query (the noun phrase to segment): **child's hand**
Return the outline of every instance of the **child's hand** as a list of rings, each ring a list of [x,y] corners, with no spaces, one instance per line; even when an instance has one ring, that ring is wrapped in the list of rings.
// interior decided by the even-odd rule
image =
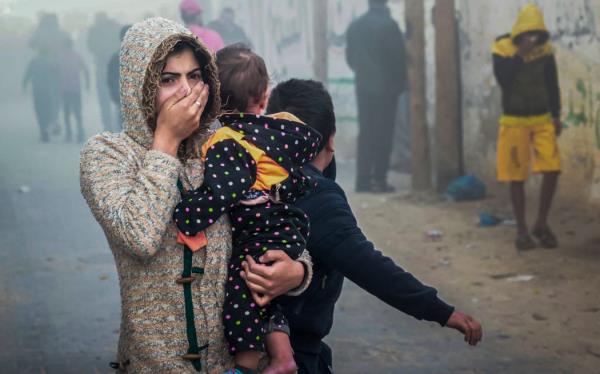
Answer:
[[[470,345],[475,346],[482,338],[483,333],[481,324],[472,318],[471,316],[458,311],[454,311],[447,322],[446,327],[452,328],[457,330],[461,332],[464,336],[464,340]]]
[[[300,286],[304,277],[304,265],[297,261],[292,260],[284,251],[278,250],[270,250],[261,257],[261,263],[257,263],[251,256],[246,256],[246,261],[242,263],[244,270],[240,274],[245,281],[256,303],[261,306],[265,305],[275,298]]]

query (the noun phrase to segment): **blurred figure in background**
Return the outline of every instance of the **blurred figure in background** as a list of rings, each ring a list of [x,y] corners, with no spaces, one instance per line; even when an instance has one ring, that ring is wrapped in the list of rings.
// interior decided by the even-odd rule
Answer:
[[[29,42],[29,46],[37,52],[43,52],[50,56],[51,55],[57,56],[59,51],[62,49],[64,40],[67,36],[65,32],[60,29],[58,18],[56,14],[48,13],[41,13],[38,26],[34,31]]]
[[[225,7],[221,12],[219,19],[212,21],[208,26],[219,33],[222,38],[225,45],[231,45],[237,43],[243,43],[251,48],[252,44],[245,32],[235,21],[235,13],[232,7]]]
[[[410,115],[410,94],[408,88],[400,95],[398,104],[394,134],[390,168],[400,173],[411,174],[411,138]]]
[[[60,27],[57,15],[52,13],[40,13],[39,22],[30,39],[29,46],[37,53],[28,66],[23,81],[24,90],[31,83],[37,121],[40,127],[42,142],[48,142],[51,134],[58,134],[60,130],[58,119],[60,104],[58,68],[64,41],[67,35]]]
[[[502,103],[503,113],[501,117],[497,148],[497,177],[500,182],[510,182],[510,193],[517,226],[517,234],[515,245],[518,250],[528,250],[536,247],[536,242],[530,236],[525,218],[526,200],[524,183],[528,177],[531,163],[534,172],[543,174],[538,215],[531,233],[543,248],[554,248],[558,246],[558,240],[548,225],[548,217],[561,169],[560,155],[557,140],[562,131],[560,90],[554,49],[549,40],[550,36],[539,8],[531,3],[523,7],[511,32],[498,37],[492,47],[494,74],[502,90]]]
[[[203,19],[202,20],[203,11],[202,7],[194,0],[182,0],[180,4],[180,12],[181,18],[187,28],[197,36],[208,48],[211,52],[215,53],[225,46],[222,38],[219,33],[212,29],[204,26]]]
[[[117,107],[111,101],[107,84],[107,67],[110,59],[115,50],[118,50],[120,46],[119,37],[119,31],[120,27],[117,22],[111,19],[103,12],[96,13],[94,24],[90,27],[87,40],[87,46],[94,58],[96,82],[96,87],[101,113],[101,119],[105,131],[115,132],[119,131],[116,122]]]
[[[112,56],[108,64],[107,69],[107,83],[110,96],[113,103],[117,106],[118,110],[117,125],[119,132],[122,128],[122,119],[120,95],[120,64],[119,49],[112,55]],[[131,25],[126,25],[121,28],[120,35],[120,39],[122,43],[125,36]]]
[[[396,114],[399,96],[405,89],[407,76],[405,54],[404,37],[398,25],[392,18],[386,0],[369,0],[369,10],[351,23],[347,31],[346,59],[350,67],[355,72],[359,123],[356,188],[356,192],[393,192],[394,188],[388,184],[387,180]]]
[[[36,117],[40,130],[40,139],[44,144],[50,140],[50,131],[58,127],[58,118],[60,102],[58,93],[60,88],[58,64],[56,58],[45,51],[38,51],[34,58],[30,62],[27,67],[22,83],[23,90],[26,91],[31,83],[32,89],[33,101]]]
[[[81,79],[81,74],[84,77],[86,90],[89,91],[90,86],[88,69],[84,62],[82,57],[74,50],[73,41],[70,37],[65,37],[63,44],[63,53],[59,66],[61,95],[66,132],[64,140],[68,142],[72,141],[72,136],[71,117],[74,116],[77,128],[77,143],[83,143],[85,139],[85,134],[82,121]]]

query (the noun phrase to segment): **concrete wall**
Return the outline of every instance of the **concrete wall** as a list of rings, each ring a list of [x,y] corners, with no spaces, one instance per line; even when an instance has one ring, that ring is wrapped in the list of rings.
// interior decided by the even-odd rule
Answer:
[[[533,2],[539,5],[544,13],[547,26],[551,33],[556,52],[562,96],[562,118],[567,128],[559,140],[563,164],[563,173],[559,192],[562,197],[600,204],[600,0],[539,0]],[[501,112],[500,91],[493,76],[490,47],[495,37],[509,31],[524,0],[505,0],[501,2],[473,0],[457,0],[460,33],[463,106],[464,150],[467,170],[481,176],[492,186],[498,186],[495,182],[495,145],[498,127],[498,118]],[[538,178],[533,178],[532,184],[540,183]]]

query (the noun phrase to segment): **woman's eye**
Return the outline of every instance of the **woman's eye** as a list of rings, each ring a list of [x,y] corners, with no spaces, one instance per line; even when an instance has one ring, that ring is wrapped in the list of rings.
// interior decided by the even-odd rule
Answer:
[[[161,78],[161,85],[167,85],[171,84],[175,82],[175,79],[171,77],[165,77]]]
[[[194,73],[190,75],[190,79],[195,80],[201,80],[202,78],[201,74],[199,73]]]

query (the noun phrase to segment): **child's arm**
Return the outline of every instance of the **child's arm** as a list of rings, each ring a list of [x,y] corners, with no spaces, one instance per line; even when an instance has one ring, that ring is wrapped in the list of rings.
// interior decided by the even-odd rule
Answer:
[[[202,186],[194,191],[182,194],[182,200],[175,209],[174,218],[178,229],[187,236],[194,236],[212,224],[224,213],[242,198],[255,182],[256,172],[255,162],[249,153],[236,141],[229,139],[218,142],[207,150],[205,160],[204,181]]]

